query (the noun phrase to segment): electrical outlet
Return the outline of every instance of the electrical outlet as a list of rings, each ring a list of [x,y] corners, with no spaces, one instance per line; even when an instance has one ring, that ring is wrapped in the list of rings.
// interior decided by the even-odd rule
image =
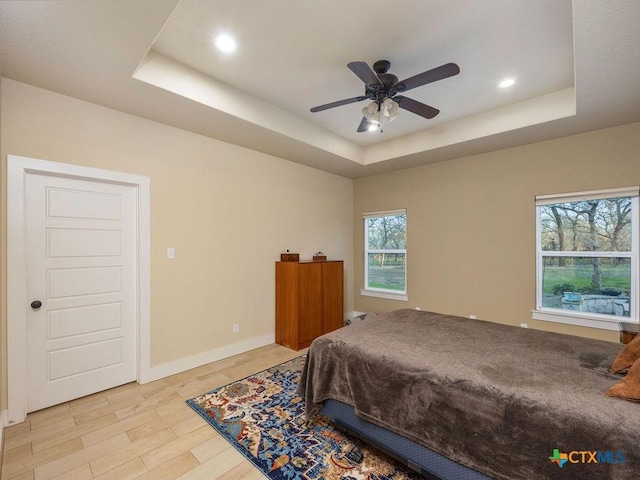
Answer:
[[[237,324],[233,324],[233,333],[235,334],[239,333],[239,324],[235,323]]]
[[[528,328],[528,324],[524,323],[521,323],[520,326],[522,328]]]
[[[417,311],[421,310],[421,307],[417,306],[416,305],[415,310],[419,310]]]
[[[476,315],[472,315],[474,314],[470,315],[469,316],[470,319],[475,319],[477,318]]]

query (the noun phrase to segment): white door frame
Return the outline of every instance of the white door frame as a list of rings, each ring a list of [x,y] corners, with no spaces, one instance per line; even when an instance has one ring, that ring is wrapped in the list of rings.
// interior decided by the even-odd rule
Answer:
[[[24,422],[27,413],[26,366],[26,320],[27,304],[25,190],[25,174],[33,173],[132,186],[137,190],[137,366],[137,382],[142,383],[150,382],[150,179],[147,177],[13,155],[7,155],[7,329],[8,397],[7,424]]]

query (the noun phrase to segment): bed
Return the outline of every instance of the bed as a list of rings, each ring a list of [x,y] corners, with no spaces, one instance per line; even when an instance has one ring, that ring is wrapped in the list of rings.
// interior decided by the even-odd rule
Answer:
[[[415,446],[424,448],[418,470],[434,478],[557,479],[627,479],[640,477],[640,404],[604,396],[603,392],[620,380],[620,376],[609,374],[608,369],[621,349],[619,344],[415,310],[398,310],[359,322],[317,338],[310,346],[298,391],[305,398],[307,419],[311,420],[321,411],[344,426],[362,430],[372,425],[377,433],[356,432],[385,450],[394,449],[402,455]],[[463,468],[455,474],[448,468],[429,468],[430,463],[437,465],[443,458]],[[397,449],[398,438],[412,442]],[[407,464],[415,467],[415,460],[405,458]]]

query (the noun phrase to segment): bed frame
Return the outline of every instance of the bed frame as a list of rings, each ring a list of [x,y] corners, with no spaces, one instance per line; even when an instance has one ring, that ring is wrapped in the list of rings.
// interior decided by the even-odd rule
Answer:
[[[430,480],[492,480],[488,476],[457,463],[437,453],[432,450],[395,433],[357,417],[352,406],[336,400],[330,399],[325,401],[321,413],[333,421],[337,427],[353,435],[371,445]]]

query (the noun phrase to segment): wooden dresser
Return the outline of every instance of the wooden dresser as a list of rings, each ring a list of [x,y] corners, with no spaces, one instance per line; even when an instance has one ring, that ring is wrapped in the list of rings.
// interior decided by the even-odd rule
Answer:
[[[308,347],[315,338],[343,326],[343,261],[303,261],[299,262],[276,262],[276,343],[297,350]]]

